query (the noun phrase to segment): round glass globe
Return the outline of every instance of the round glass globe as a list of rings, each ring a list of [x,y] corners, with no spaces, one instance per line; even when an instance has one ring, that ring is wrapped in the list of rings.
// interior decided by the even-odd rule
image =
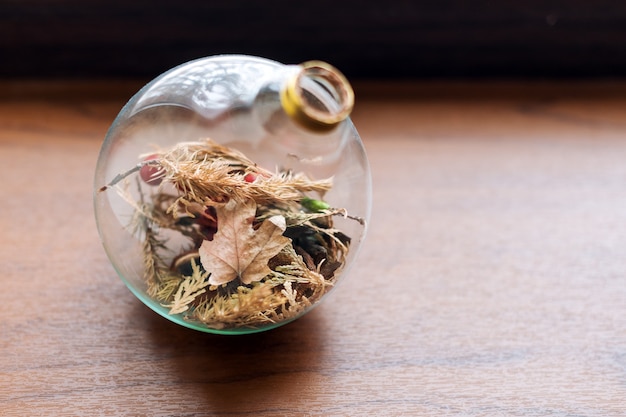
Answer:
[[[94,204],[97,225],[105,251],[121,279],[140,300],[157,313],[181,325],[201,331],[222,334],[238,334],[264,331],[287,323],[307,313],[336,287],[353,263],[366,232],[371,206],[371,183],[369,166],[361,139],[349,117],[353,98],[350,85],[336,69],[320,61],[291,66],[251,56],[225,55],[191,61],[166,72],[146,85],[124,106],[109,129],[101,149],[95,173]]]

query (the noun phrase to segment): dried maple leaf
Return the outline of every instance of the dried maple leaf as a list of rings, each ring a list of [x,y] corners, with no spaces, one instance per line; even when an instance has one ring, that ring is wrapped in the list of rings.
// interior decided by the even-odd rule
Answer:
[[[283,247],[290,243],[290,239],[282,235],[286,228],[285,218],[279,215],[266,219],[256,231],[252,226],[256,210],[256,204],[253,200],[249,200],[244,203],[238,203],[232,198],[228,203],[221,207],[217,208],[218,230],[211,241],[205,240],[200,247],[199,252],[201,262],[206,271],[211,273],[209,280],[211,285],[220,285],[230,282],[238,277],[245,285],[260,280],[271,272],[268,263],[269,259],[278,254]]]

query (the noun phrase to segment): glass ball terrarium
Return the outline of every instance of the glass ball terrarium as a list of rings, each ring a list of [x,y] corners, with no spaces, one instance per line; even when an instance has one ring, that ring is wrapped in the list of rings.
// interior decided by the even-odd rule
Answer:
[[[103,246],[120,277],[140,300],[162,316],[184,326],[211,333],[238,334],[267,330],[292,321],[319,303],[344,277],[364,237],[371,204],[370,171],[362,143],[349,117],[353,103],[353,91],[344,76],[330,65],[316,61],[291,66],[251,56],[227,55],[194,60],[168,71],[147,84],[123,108],[108,131],[96,166],[94,199],[96,219]]]

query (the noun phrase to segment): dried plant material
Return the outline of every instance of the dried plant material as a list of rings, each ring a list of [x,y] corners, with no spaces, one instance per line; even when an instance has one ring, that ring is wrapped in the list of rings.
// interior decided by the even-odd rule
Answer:
[[[212,241],[205,240],[200,247],[199,252],[203,267],[212,273],[209,282],[213,285],[222,285],[239,278],[243,284],[248,284],[260,280],[271,273],[268,263],[269,259],[275,256],[290,240],[282,235],[286,228],[284,216],[277,215],[263,221],[256,231],[252,225],[256,211],[256,204],[252,199],[240,204],[233,199],[223,206],[216,208],[219,224],[219,228]]]
[[[197,264],[192,261],[192,267],[193,271],[192,275],[184,278],[178,287],[172,302],[168,304],[164,304],[164,306],[170,308],[170,314],[179,314],[189,309],[189,304],[195,300],[200,295],[206,292],[206,288],[209,284],[207,277],[208,277],[208,273],[201,271]]]
[[[179,143],[170,150],[149,155],[151,159],[140,162],[127,171],[118,175],[108,184],[100,188],[101,192],[115,185],[130,175],[141,170],[146,165],[157,167],[162,182],[168,182],[172,184],[185,195],[183,202],[196,202],[201,204],[222,203],[227,200],[234,199],[241,202],[251,199],[260,204],[279,204],[301,200],[306,192],[313,192],[322,195],[332,187],[332,179],[312,180],[301,173],[296,174],[289,172],[274,173],[259,167],[240,152],[218,144],[209,138],[203,141]],[[249,182],[245,179],[248,173],[254,173],[258,181]]]
[[[99,190],[115,189],[134,210],[132,225],[136,237],[142,241],[146,293],[174,314],[213,329],[253,328],[295,318],[315,303],[333,286],[345,263],[350,245],[350,238],[334,227],[333,216],[339,216],[365,223],[361,218],[348,215],[345,209],[332,207],[321,199],[332,186],[332,179],[312,180],[304,174],[287,171],[271,172],[260,167],[240,152],[207,139],[198,142],[180,143],[169,149],[137,157],[146,159],[117,176]],[[127,190],[131,174],[137,178],[139,199]]]

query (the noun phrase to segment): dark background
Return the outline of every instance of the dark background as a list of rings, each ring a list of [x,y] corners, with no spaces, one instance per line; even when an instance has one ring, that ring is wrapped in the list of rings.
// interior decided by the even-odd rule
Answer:
[[[322,59],[334,64],[351,78],[566,78],[621,77],[626,75],[626,1],[603,1],[475,0],[405,1],[401,0],[359,1],[322,0],[302,2],[294,0],[230,1],[65,0],[0,0],[0,78],[77,77],[153,77],[174,66],[192,59],[220,53],[242,53],[262,56],[288,63],[296,63],[311,59]]]

